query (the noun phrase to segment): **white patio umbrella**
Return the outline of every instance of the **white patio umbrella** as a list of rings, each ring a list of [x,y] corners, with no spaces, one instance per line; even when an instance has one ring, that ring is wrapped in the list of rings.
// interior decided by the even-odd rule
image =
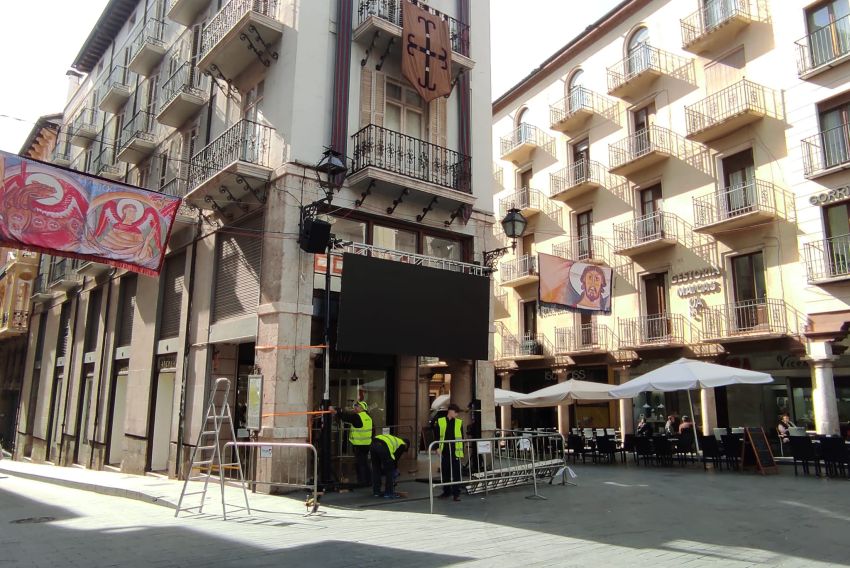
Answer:
[[[572,404],[576,401],[607,401],[611,399],[610,391],[614,385],[570,379],[563,382],[552,385],[525,395],[521,398],[515,400],[513,407],[547,407]]]
[[[765,384],[773,382],[772,376],[766,373],[741,369],[684,358],[683,358],[644,374],[621,385],[611,388],[610,393],[613,397],[622,398],[633,397],[643,392],[650,391],[668,392],[682,390],[687,390],[691,416],[695,418],[690,390],[700,388],[711,388],[739,384]],[[699,453],[699,439],[695,434],[696,449]]]
[[[509,406],[515,401],[528,396],[524,394],[498,388],[494,388],[495,406]],[[451,395],[447,394],[443,394],[436,397],[431,406],[431,410],[443,410],[447,408],[450,402]]]

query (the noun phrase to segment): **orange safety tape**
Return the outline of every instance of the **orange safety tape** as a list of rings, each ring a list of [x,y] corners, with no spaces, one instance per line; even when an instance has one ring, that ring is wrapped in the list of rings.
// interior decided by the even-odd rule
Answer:
[[[298,346],[278,345],[262,345],[260,346],[256,346],[254,350],[287,350],[310,349],[323,349],[327,347],[327,345],[302,345]]]
[[[273,413],[261,414],[262,417],[277,416],[295,416],[314,415],[331,414],[331,411],[307,411],[303,412],[295,412]]]

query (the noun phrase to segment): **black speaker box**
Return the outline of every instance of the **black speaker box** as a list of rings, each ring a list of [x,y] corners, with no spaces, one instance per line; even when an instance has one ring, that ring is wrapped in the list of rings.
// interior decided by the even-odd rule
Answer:
[[[305,219],[303,223],[303,228],[299,240],[299,245],[304,251],[312,253],[322,253],[326,252],[330,237],[331,224],[325,221],[318,219]]]

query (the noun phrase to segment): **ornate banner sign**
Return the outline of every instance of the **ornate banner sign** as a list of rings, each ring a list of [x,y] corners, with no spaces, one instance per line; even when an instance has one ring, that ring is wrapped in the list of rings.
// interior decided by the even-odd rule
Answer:
[[[0,243],[22,249],[103,263],[154,277],[160,272],[168,239],[180,202],[178,198],[96,178],[0,151]]]
[[[450,66],[451,60],[451,44],[448,23],[438,15],[431,13],[406,0],[403,5],[403,21],[402,44],[404,49],[402,57],[402,71],[404,76],[426,102],[451,93],[452,85]]]
[[[539,300],[541,304],[557,306],[580,310],[611,313],[611,293],[613,270],[609,267],[577,262],[550,255],[539,253],[538,257],[539,275]]]

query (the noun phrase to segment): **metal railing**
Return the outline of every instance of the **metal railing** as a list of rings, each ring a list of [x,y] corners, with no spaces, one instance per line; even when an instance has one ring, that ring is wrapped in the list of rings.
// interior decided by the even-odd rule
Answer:
[[[748,112],[776,117],[777,113],[774,91],[763,86],[744,79],[709,96],[694,104],[685,107],[687,133],[691,135],[721,124],[733,117]]]
[[[846,123],[839,126],[824,130],[812,136],[802,140],[803,167],[805,176],[813,176],[831,168],[850,164],[850,123]]]
[[[105,99],[108,92],[114,88],[122,88],[129,91],[135,74],[126,67],[120,65],[116,65],[111,68],[109,72],[104,78],[98,90],[98,100],[101,101]]]
[[[374,167],[465,193],[471,193],[471,157],[420,139],[374,125],[368,125],[354,135],[353,162],[352,174],[368,167]]]
[[[493,178],[495,183],[497,187],[504,187],[504,170],[500,165],[493,163]]]
[[[174,178],[164,184],[160,190],[163,194],[175,197],[184,197],[187,192],[186,180],[179,178]]]
[[[615,250],[620,251],[655,241],[665,239],[679,240],[678,219],[675,215],[662,211],[657,211],[614,226],[614,242]]]
[[[402,18],[403,0],[360,0],[358,8],[358,26],[373,16],[390,22],[400,27],[403,25]],[[470,30],[469,26],[451,17],[441,13],[422,3],[417,3],[419,7],[433,14],[439,15],[448,22],[450,40],[453,51],[465,56],[469,56]]]
[[[108,143],[103,146],[97,156],[92,160],[91,167],[92,173],[102,176],[123,176],[125,166],[117,160],[117,152],[114,144]]]
[[[244,15],[250,12],[255,12],[271,18],[277,19],[278,9],[278,0],[231,0],[222,7],[204,27],[201,38],[201,57],[205,56],[239,21]]]
[[[807,271],[808,282],[812,283],[822,280],[850,277],[850,233],[804,244],[804,255]]]
[[[161,91],[161,96],[159,108],[160,112],[181,93],[185,93],[196,96],[200,98],[206,98],[206,93],[208,86],[208,78],[197,70],[197,68],[190,62],[185,62],[162,84]]]
[[[595,323],[589,323],[571,327],[555,327],[555,353],[567,353],[565,354],[598,351],[607,351],[613,348],[612,340],[613,335],[606,325]]]
[[[678,56],[644,43],[636,47],[627,57],[607,68],[607,81],[609,94],[646,71],[652,71],[661,74],[680,76],[684,78],[691,79],[689,72],[684,72],[691,63],[688,59]]]
[[[53,162],[62,161],[70,163],[72,154],[70,141],[68,139],[67,133],[63,132],[60,132],[55,145],[53,149],[51,158]]]
[[[569,118],[582,111],[607,116],[611,114],[617,107],[618,103],[607,98],[583,86],[577,86],[572,88],[567,96],[551,105],[550,106],[550,124],[553,128],[559,123]]]
[[[791,332],[788,325],[787,314],[787,305],[784,300],[763,298],[759,299],[744,300],[712,307],[704,311],[702,317],[703,336],[705,340],[731,338],[738,336],[753,334],[787,334]]]
[[[82,172],[86,172],[86,166],[87,152],[81,152],[73,159],[69,166],[71,169]]]
[[[165,48],[165,43],[162,38],[164,33],[165,25],[163,21],[151,18],[147,20],[141,27],[138,33],[134,38],[131,52],[133,56],[141,50],[148,43],[156,45]]]
[[[850,16],[844,16],[825,26],[817,29],[795,42],[797,49],[797,62],[799,75],[805,75],[821,67],[826,68],[830,67],[832,63],[850,54]]]
[[[51,263],[48,282],[48,287],[62,281],[71,281],[78,282],[81,278],[77,273],[78,261],[70,258],[58,258]]]
[[[638,159],[653,152],[658,152],[669,155],[679,155],[678,139],[675,133],[663,127],[651,124],[648,128],[642,129],[629,136],[609,145],[609,158],[610,168],[613,169]]]
[[[270,149],[273,128],[244,118],[229,128],[218,137],[192,157],[189,176],[189,186],[193,189],[203,182],[217,174],[231,164],[238,161],[246,162],[269,167]]]
[[[520,278],[537,274],[537,259],[536,255],[524,255],[518,258],[501,262],[499,266],[500,282],[505,283]]]
[[[508,305],[508,293],[503,293],[494,295],[494,304],[501,306],[502,310],[506,312],[509,310]]]
[[[546,213],[556,210],[557,206],[549,201],[548,197],[541,191],[529,188],[520,188],[514,192],[500,199],[500,217],[504,217],[509,209],[514,208],[521,210],[530,209],[540,210]]]
[[[485,276],[489,273],[489,269],[481,265],[462,262],[454,260],[378,247],[366,244],[347,242],[334,246],[334,252],[346,252],[362,256],[370,256],[410,264],[480,276]]]
[[[775,187],[772,183],[760,180],[752,180],[747,183],[724,188],[707,195],[693,198],[694,218],[695,227],[704,227],[750,213],[759,211],[763,212],[776,213],[775,192]]]
[[[71,134],[75,133],[79,130],[84,129],[97,130],[98,112],[96,109],[88,108],[83,108],[78,111],[71,124]]]
[[[619,318],[619,335],[621,349],[628,349],[656,345],[676,345],[685,343],[685,321],[683,316],[669,313],[662,313],[628,318]]]
[[[512,133],[500,139],[501,155],[504,156],[524,144],[530,144],[550,152],[554,150],[554,138],[549,135],[541,129],[530,124],[525,123],[521,123]]]
[[[49,292],[49,272],[40,272],[34,280],[33,287],[33,295],[41,294],[45,294]]]
[[[120,135],[119,144],[119,148],[123,149],[129,145],[133,140],[138,139],[154,143],[156,142],[155,129],[156,124],[154,115],[144,110],[139,110],[123,127]]]
[[[586,236],[572,235],[567,241],[554,244],[552,247],[552,254],[565,259],[577,261],[601,260],[607,263],[611,260],[611,250],[610,243],[605,239],[601,237],[592,235]]]
[[[699,39],[709,34],[733,18],[739,18],[750,20],[758,18],[759,11],[758,0],[722,0],[704,3],[698,10],[681,20],[681,29],[683,46],[687,47]]]
[[[588,183],[595,183],[602,187],[607,187],[607,167],[597,161],[589,160],[580,160],[554,173],[550,174],[550,197],[555,196],[581,184]]]

